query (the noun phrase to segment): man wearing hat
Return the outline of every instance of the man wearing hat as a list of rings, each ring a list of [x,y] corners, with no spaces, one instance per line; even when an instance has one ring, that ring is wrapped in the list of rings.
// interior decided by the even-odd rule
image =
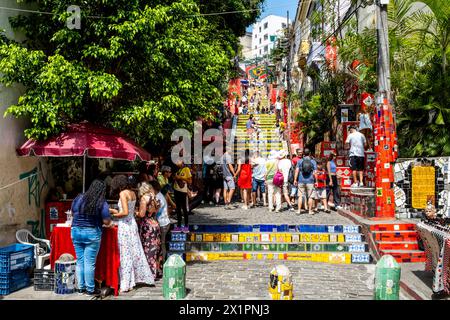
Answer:
[[[353,181],[352,188],[364,186],[363,181],[364,164],[365,156],[365,150],[367,147],[367,141],[364,135],[356,130],[356,126],[350,126],[349,130],[350,132],[345,142],[346,146],[350,148],[349,154],[350,160],[351,169],[353,174]],[[357,177],[359,174],[359,184]]]

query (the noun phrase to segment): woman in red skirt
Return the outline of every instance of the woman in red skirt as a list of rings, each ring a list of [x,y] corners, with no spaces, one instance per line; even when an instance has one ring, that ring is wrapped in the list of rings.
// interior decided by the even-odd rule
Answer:
[[[239,188],[243,189],[243,194],[244,206],[242,207],[244,210],[248,210],[249,202],[250,194],[249,196],[249,191],[252,187],[252,168],[250,162],[250,153],[248,149],[245,152],[245,158],[243,162],[242,159],[238,159],[238,168],[235,174],[235,178],[239,175],[238,184]]]

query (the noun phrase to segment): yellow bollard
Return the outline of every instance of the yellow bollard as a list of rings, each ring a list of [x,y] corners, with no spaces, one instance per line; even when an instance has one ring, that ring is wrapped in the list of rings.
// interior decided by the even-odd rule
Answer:
[[[293,300],[293,286],[291,274],[288,268],[283,265],[279,265],[272,270],[270,274],[269,289],[269,293],[272,300]]]

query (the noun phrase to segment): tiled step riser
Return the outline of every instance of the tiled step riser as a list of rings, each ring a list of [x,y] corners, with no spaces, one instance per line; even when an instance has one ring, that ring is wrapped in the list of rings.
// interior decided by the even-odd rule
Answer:
[[[330,225],[326,224],[320,225],[308,225],[304,224],[298,225],[282,224],[280,225],[274,224],[240,225],[241,224],[230,224],[228,225],[191,225],[189,228],[190,232],[197,233],[255,233],[261,232],[282,233],[290,232],[293,233],[331,233],[354,234],[361,234],[361,227],[358,225]]]
[[[370,228],[371,231],[388,231],[392,232],[403,231],[416,231],[415,225],[413,224],[381,224],[377,225],[371,225]]]
[[[409,233],[378,233],[374,234],[375,238],[374,236],[375,241],[382,241],[401,242],[408,242],[417,241],[418,237],[417,233],[413,232]]]
[[[389,254],[390,255],[394,257],[398,263],[408,263],[425,262],[426,260],[426,256],[424,252],[416,253],[390,253],[392,252],[386,253],[382,251],[380,252],[381,256]]]
[[[371,262],[371,258],[370,254],[366,253],[353,254],[347,253],[246,253],[232,252],[230,253],[193,252],[189,253],[186,253],[186,261],[208,261],[241,260],[269,260],[292,261],[307,261],[328,263],[335,264],[367,264]]]
[[[400,243],[396,244],[384,243],[377,243],[377,247],[381,250],[419,250],[419,247],[417,243]]]
[[[276,244],[234,243],[213,243],[171,242],[169,244],[169,250],[174,251],[187,252],[191,251],[196,252],[200,251],[213,252],[227,251],[240,252],[240,251],[247,252],[253,251],[258,252],[336,252],[363,253],[368,252],[368,245],[364,243],[344,244],[330,244],[308,243],[292,244],[280,243]]]
[[[365,241],[363,234],[331,234],[309,233],[296,233],[274,234],[269,233],[265,234],[259,233],[238,233],[234,234],[212,233],[191,233],[187,239],[188,241],[195,242],[225,242],[256,243],[262,242],[273,243],[306,243],[311,242],[324,243],[328,242],[339,243],[357,243]],[[177,241],[179,240],[173,239],[171,241]]]

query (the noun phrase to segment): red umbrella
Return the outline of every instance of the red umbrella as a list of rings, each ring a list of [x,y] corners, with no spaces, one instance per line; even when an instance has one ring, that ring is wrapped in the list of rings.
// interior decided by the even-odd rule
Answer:
[[[81,123],[69,125],[65,131],[44,141],[29,140],[21,147],[17,150],[18,156],[34,156],[55,157],[78,156],[83,156],[84,160],[83,169],[85,169],[85,161],[86,157],[97,158],[104,158],[133,161],[139,159],[145,161],[150,161],[151,155],[131,139],[119,132],[83,121]],[[84,180],[83,182],[83,193],[84,191]]]

